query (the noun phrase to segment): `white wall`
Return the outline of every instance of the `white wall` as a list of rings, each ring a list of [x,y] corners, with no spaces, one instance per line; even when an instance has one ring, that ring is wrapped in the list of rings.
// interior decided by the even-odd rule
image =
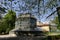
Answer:
[[[37,27],[36,30],[41,31],[49,31],[49,26],[45,26],[41,27]]]

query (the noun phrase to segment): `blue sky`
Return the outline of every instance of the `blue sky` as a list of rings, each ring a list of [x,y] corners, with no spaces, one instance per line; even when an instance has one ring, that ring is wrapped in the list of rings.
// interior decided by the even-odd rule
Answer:
[[[43,15],[42,13],[41,20],[39,20],[38,15],[35,14],[37,13],[34,14],[35,16],[38,20],[38,21],[45,22],[49,22],[49,20],[51,20],[55,17],[53,16],[51,16],[50,19],[47,19],[46,18],[49,14],[56,10],[56,8],[53,8],[53,10],[47,9],[48,10],[45,9],[46,12],[47,10],[46,14]],[[13,8],[14,6],[13,10],[16,9],[21,11],[15,13],[18,15],[21,13],[28,12],[28,10],[24,11],[18,8],[19,7],[18,3],[16,4],[13,3],[19,1],[17,0],[16,0],[12,2],[13,6],[12,4]],[[24,7],[25,6],[25,2],[21,0],[20,1],[20,3],[19,3],[21,7]],[[36,5],[35,10],[34,8],[31,12],[30,10],[31,14],[33,11],[33,13],[37,11],[37,10],[38,9]],[[9,5],[9,6],[7,6],[1,5],[7,8],[8,7],[10,9],[10,5],[11,3],[6,1]],[[45,1],[44,4],[45,5],[47,1],[43,0]],[[4,3],[4,0],[0,0],[0,2],[3,1]],[[59,4],[59,3],[58,2],[58,4]],[[42,10],[43,10],[43,9],[42,8]],[[43,17],[42,18],[42,16],[43,16]]]

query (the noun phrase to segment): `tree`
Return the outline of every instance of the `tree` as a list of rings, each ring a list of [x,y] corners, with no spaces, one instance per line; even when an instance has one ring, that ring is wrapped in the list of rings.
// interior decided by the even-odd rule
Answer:
[[[7,14],[6,14],[4,18],[6,23],[9,30],[9,31],[15,27],[15,25],[16,13],[14,11],[10,10],[9,10]],[[7,29],[7,31],[8,31],[8,30]]]
[[[15,3],[13,1],[15,0],[3,0],[1,1],[0,2],[1,2],[1,6],[5,7],[5,10],[8,10],[6,11],[11,10],[15,8],[11,5]]]
[[[58,29],[60,29],[60,24],[59,23],[58,16],[57,16],[53,19],[55,20],[51,20],[52,23],[56,24]]]
[[[47,1],[47,0],[8,0],[8,1],[4,1],[3,4],[5,4],[5,6],[7,9],[11,8],[10,9],[13,9],[14,8],[14,11],[21,13],[20,12],[24,12],[28,10],[28,12],[31,12],[32,14],[35,14],[37,16],[37,15],[41,17],[41,14],[42,16],[44,15],[43,13],[47,13],[49,11],[48,9],[50,9],[53,10],[53,8],[55,8],[56,7],[59,6],[59,3],[60,1],[59,0],[49,0]],[[16,4],[17,6],[14,5],[12,4]],[[10,6],[9,4],[11,4]],[[14,2],[13,1],[14,1]],[[19,9],[18,8],[19,8]],[[43,15],[42,14],[43,14]]]
[[[53,12],[46,18],[48,18],[53,15],[57,12],[58,17],[56,17],[55,22],[56,23],[57,23],[59,27],[60,25],[60,10],[59,3],[60,5],[60,0],[49,0],[46,5],[49,10],[50,8]],[[57,10],[54,10],[55,9]],[[58,21],[57,22],[57,20],[58,20]]]
[[[4,18],[0,20],[0,34],[5,33],[3,34],[9,33],[9,31],[15,27],[15,25],[16,13],[14,11],[10,10],[8,10],[8,12],[4,17]]]
[[[11,9],[19,13],[19,15],[22,11],[22,13],[27,12],[29,12],[33,14],[34,15],[39,16],[40,19],[41,15],[42,13],[43,15],[43,10],[44,8],[43,7],[44,5],[44,1],[43,3],[44,0],[42,2],[42,0],[37,1],[39,0],[8,0],[7,2],[7,0],[3,2],[2,2],[4,6],[5,4],[5,8],[8,10]],[[41,8],[42,8],[43,8],[42,10]],[[9,4],[10,4],[10,5],[9,6]],[[16,5],[18,6],[15,6]]]
[[[1,8],[0,6],[0,20],[2,18],[2,14],[5,14],[6,10],[5,12],[5,8]]]
[[[0,22],[0,34],[4,33],[5,35],[6,33],[6,31],[8,27],[7,22],[6,24],[5,19],[1,19]]]

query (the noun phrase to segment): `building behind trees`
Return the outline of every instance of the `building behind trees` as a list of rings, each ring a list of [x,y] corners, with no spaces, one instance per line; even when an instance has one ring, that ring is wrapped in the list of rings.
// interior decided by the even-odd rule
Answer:
[[[22,31],[33,31],[34,29],[35,27],[36,29],[36,18],[32,15],[29,13],[25,13],[27,14],[21,14],[20,13],[19,18],[18,17],[15,24],[15,28],[17,28]]]

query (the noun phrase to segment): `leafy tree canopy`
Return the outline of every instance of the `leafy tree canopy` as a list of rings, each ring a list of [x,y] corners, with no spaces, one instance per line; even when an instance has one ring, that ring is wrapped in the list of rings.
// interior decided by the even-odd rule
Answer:
[[[8,12],[2,20],[0,20],[0,33],[5,32],[3,33],[8,33],[9,31],[15,27],[15,25],[16,13],[14,11],[10,10],[8,10]]]

